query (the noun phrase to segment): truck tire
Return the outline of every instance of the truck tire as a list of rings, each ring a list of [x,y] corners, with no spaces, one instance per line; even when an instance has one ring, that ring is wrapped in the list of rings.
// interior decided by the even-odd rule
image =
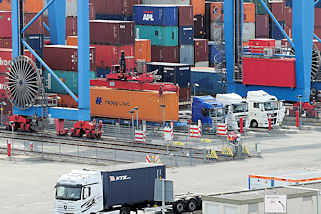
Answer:
[[[180,200],[173,203],[173,208],[174,214],[180,214],[184,212],[185,210],[184,201]]]
[[[188,200],[187,205],[187,211],[192,212],[196,211],[197,209],[197,201],[196,200],[192,198],[193,199]]]
[[[120,210],[119,214],[130,214],[130,208],[126,207],[122,207]]]
[[[256,120],[252,120],[251,123],[251,127],[253,128],[257,128],[258,126],[258,122]]]

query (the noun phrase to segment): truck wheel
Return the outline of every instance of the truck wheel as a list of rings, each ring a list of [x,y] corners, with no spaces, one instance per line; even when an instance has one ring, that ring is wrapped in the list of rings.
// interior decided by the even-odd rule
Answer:
[[[187,208],[189,212],[194,212],[197,208],[197,201],[194,199],[190,199],[187,203]]]
[[[175,202],[173,205],[173,209],[175,214],[179,214],[184,212],[185,208],[184,207],[184,202],[180,200],[180,201]]]
[[[120,210],[119,214],[130,214],[130,209],[127,207],[122,207]]]
[[[257,128],[258,126],[258,122],[256,120],[252,120],[251,123],[251,127],[253,128]]]

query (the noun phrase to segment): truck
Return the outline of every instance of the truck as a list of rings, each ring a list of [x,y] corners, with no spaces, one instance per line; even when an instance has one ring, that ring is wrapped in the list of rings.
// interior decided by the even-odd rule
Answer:
[[[228,94],[217,94],[216,97],[216,101],[222,104],[224,109],[225,119],[225,121],[229,130],[238,130],[240,129],[240,125],[241,117],[243,120],[243,127],[247,128],[249,127],[248,114],[248,104],[245,98],[244,100],[240,95],[234,93],[230,93]]]
[[[102,171],[96,170],[74,170],[70,173],[62,175],[58,180],[55,186],[55,214],[77,213],[88,214],[101,213],[105,213],[118,210],[120,214],[128,214],[132,211],[136,212],[145,208],[152,207],[156,205],[160,205],[160,201],[156,201],[155,197],[159,192],[156,187],[156,181],[166,179],[166,169],[164,164],[136,163],[129,164],[110,166]],[[181,213],[185,211],[194,211],[201,208],[201,199],[197,196],[189,196],[170,201],[167,201],[166,205],[171,206],[173,213]]]
[[[250,127],[255,128],[259,127],[268,128],[269,126],[269,120],[271,120],[271,127],[278,126],[283,120],[284,116],[284,112],[283,103],[282,105],[275,96],[273,96],[262,90],[257,90],[259,91],[249,91],[247,94],[248,110],[249,108],[248,118],[250,125]]]

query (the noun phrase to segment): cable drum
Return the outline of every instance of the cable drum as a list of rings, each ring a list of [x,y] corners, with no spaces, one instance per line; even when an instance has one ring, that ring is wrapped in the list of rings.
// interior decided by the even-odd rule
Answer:
[[[32,59],[26,56],[18,56],[9,64],[8,69],[5,80],[5,86],[8,97],[13,105],[18,108],[22,110],[28,109],[34,105],[39,95],[40,95],[41,79],[40,73]]]

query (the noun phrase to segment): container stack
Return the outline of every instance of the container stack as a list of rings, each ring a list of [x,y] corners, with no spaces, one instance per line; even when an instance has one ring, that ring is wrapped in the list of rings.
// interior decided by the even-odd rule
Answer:
[[[208,55],[209,57],[208,50],[208,40],[206,39],[194,39],[194,43],[195,51],[194,53],[195,57],[195,67],[208,67],[209,65],[209,60]]]
[[[243,42],[246,42],[250,40],[255,38],[255,4],[253,3],[244,3],[243,6],[243,13],[244,11],[243,21],[242,38]]]
[[[269,38],[270,34],[270,18],[264,7],[262,5],[259,0],[254,0],[256,8],[256,17],[255,24],[256,22],[255,29],[255,37],[258,38]],[[265,3],[268,7],[269,5],[268,0],[264,0]]]
[[[96,48],[96,67],[97,77],[103,77],[111,71],[114,65],[118,65],[120,61],[122,52],[125,54],[126,68],[127,72],[133,71],[135,68],[135,43],[134,22],[130,21],[104,20],[90,20],[90,45]]]
[[[135,31],[136,33],[136,39],[147,39],[151,40],[152,50],[151,60],[157,62],[183,63],[192,64],[194,63],[194,59],[193,52],[194,54],[193,39],[193,21],[192,8],[191,6],[169,5],[136,5],[134,8],[134,18],[136,25]]]
[[[290,6],[290,4],[286,4],[286,3],[284,0],[283,2],[273,3],[269,4],[271,5],[272,14],[273,13],[275,17],[288,35],[291,37],[292,37],[292,31],[291,33],[292,23],[292,9]],[[280,40],[285,38],[277,26],[274,22],[271,22],[271,27],[270,34],[272,39]]]
[[[223,13],[224,7],[224,2],[206,2],[206,21],[205,19],[206,26],[206,30],[208,37],[211,41],[222,42],[224,39],[224,11]]]
[[[112,0],[92,0],[92,1],[95,6],[95,10],[96,14],[95,15],[96,19],[105,20],[115,20],[128,21],[132,21],[133,19],[133,6],[137,4],[141,4],[141,0],[116,0],[118,1]]]
[[[190,0],[190,4],[193,6],[194,24],[194,37],[196,38],[200,38],[202,39],[207,38],[206,32],[205,19],[205,0]]]

